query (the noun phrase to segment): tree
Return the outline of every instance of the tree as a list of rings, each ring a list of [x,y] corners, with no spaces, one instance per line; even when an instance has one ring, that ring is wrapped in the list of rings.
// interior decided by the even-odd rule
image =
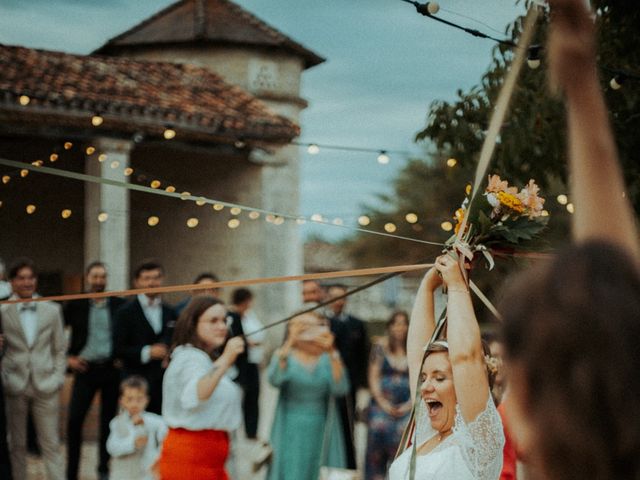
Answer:
[[[510,47],[499,45],[494,49],[492,64],[478,85],[465,92],[459,90],[454,102],[436,101],[430,106],[426,127],[415,137],[429,147],[428,159],[410,161],[394,181],[394,196],[381,196],[387,205],[386,209],[365,207],[365,213],[372,218],[371,229],[382,231],[385,224],[392,221],[397,227],[395,234],[427,240],[443,241],[451,234],[441,231],[440,223],[449,219],[464,197],[464,185],[473,178],[473,173],[494,104],[513,56]],[[551,94],[547,87],[544,61],[540,69],[525,69],[519,80],[507,119],[489,171],[509,180],[511,184],[524,185],[532,177],[542,186],[547,202],[545,206],[551,215],[546,237],[551,247],[567,242],[569,213],[554,199],[557,194],[566,192],[566,132],[563,106],[560,98]],[[640,212],[640,81],[628,79],[619,90],[612,89],[608,82],[618,70],[632,72],[640,66],[640,5],[622,0],[593,0],[599,32],[599,60],[602,71],[602,84],[612,116],[612,120],[628,187],[627,191],[611,193],[629,195],[636,210]],[[367,265],[413,262],[434,258],[441,248],[397,239],[359,234],[344,243],[358,264]],[[479,273],[478,284],[489,293],[497,287],[496,279],[504,276]],[[506,28],[506,34],[516,41],[522,28],[522,17]],[[542,18],[536,36],[536,44],[544,45],[548,23],[547,18]],[[410,225],[404,217],[409,212],[418,214],[418,222]],[[513,268],[513,262],[497,264],[503,274]],[[445,163],[448,158],[456,158],[457,166],[449,169]]]

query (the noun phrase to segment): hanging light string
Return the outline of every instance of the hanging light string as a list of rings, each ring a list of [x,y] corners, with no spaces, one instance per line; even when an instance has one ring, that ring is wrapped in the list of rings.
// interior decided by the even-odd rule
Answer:
[[[369,234],[399,239],[428,245],[443,246],[444,242],[436,242],[371,230],[349,226],[287,213],[283,213],[249,206],[187,194],[189,192],[178,193],[110,179],[64,170],[41,166],[37,166],[0,158],[0,164],[17,169],[25,169],[42,173],[88,182],[110,185],[137,191],[184,200],[190,200],[198,203],[222,206],[243,211],[255,212],[279,219],[296,221],[296,223],[301,224],[308,222]]]
[[[516,49],[520,47],[511,40],[492,36],[475,29],[464,26],[437,16],[436,15],[440,9],[439,3],[433,2],[427,2],[423,4],[413,0],[400,0],[414,6],[417,12],[426,17],[451,27],[462,31],[475,37],[491,40],[501,45]],[[614,90],[619,90],[627,80],[640,81],[640,75],[626,70],[605,65],[600,65],[601,70],[613,75],[609,83],[610,87]],[[541,52],[545,49],[540,45],[534,44],[528,47],[528,64],[530,68],[535,69],[540,65],[540,60]],[[495,31],[493,28],[473,18],[454,12],[442,9],[444,11],[461,16],[478,23],[482,24]]]

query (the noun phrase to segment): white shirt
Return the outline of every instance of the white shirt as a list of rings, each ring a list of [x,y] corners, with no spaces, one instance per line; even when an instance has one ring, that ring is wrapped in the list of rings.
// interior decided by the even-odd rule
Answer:
[[[38,326],[38,321],[36,309],[36,303],[21,303],[16,305],[20,319],[21,324],[26,340],[28,347],[32,347],[35,342]],[[10,297],[13,300],[19,299],[15,294]]]
[[[162,308],[161,299],[157,297],[153,299],[144,294],[138,294],[137,298],[142,308],[144,314],[148,322],[156,334],[159,334],[162,330]],[[151,358],[150,353],[151,345],[146,345],[141,350],[141,363],[145,364],[150,362]]]
[[[5,298],[9,297],[12,293],[11,283],[1,280],[0,281],[0,298],[4,299]]]
[[[212,395],[207,399],[202,401],[198,399],[197,390],[197,383],[205,375],[211,372],[213,365],[211,358],[203,351],[190,345],[183,345],[176,348],[172,354],[170,362],[163,379],[163,394],[162,415],[170,428],[184,428],[190,430],[216,430],[233,431],[240,427],[242,419],[241,401],[242,397],[241,388],[226,375],[221,378]]]
[[[505,440],[502,424],[498,413],[490,395],[486,407],[473,422],[465,423],[457,404],[454,425],[453,434],[446,438],[428,454],[416,456],[415,480],[447,479],[464,480],[497,480],[502,469],[503,451]],[[389,480],[409,480],[409,473],[412,448],[408,448],[392,463],[389,472]]]
[[[242,327],[244,334],[253,334],[248,337],[248,342],[254,342],[260,344],[255,346],[247,345],[247,353],[248,363],[261,364],[264,357],[264,347],[263,345],[266,339],[266,333],[264,330],[254,334],[252,333],[264,327],[263,325],[252,310],[248,310],[241,318]]]
[[[128,480],[134,478],[143,480],[156,478],[151,474],[151,468],[159,458],[162,444],[168,430],[166,425],[161,416],[146,411],[141,414],[143,421],[143,425],[134,425],[128,413],[122,412],[110,421],[110,431],[106,446],[107,450],[112,457],[110,478],[114,480]],[[142,436],[147,436],[147,444],[137,450],[135,446],[135,439]]]

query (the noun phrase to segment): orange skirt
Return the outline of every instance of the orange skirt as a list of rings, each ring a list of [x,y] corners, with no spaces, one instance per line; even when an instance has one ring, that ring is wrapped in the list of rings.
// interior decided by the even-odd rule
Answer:
[[[229,451],[229,439],[227,431],[211,430],[192,431],[180,428],[170,428],[163,444],[161,453],[158,463],[158,470],[161,480],[183,480],[187,478],[191,480],[229,480],[224,467]]]

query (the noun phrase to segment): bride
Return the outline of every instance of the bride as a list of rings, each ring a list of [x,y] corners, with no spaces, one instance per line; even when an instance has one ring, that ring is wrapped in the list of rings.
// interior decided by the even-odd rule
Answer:
[[[415,388],[420,380],[419,392],[421,401],[416,407],[416,427],[413,431],[412,444],[390,465],[389,480],[410,480],[411,463],[415,465],[415,480],[424,480],[436,478],[463,480],[497,480],[501,472],[504,437],[501,421],[490,395],[490,374],[487,367],[479,330],[468,289],[456,260],[447,254],[437,258],[434,268],[427,273],[420,286],[411,316],[407,347],[412,398],[416,398]],[[435,328],[434,291],[444,282],[448,291],[447,316],[447,340],[438,340],[425,347]]]

